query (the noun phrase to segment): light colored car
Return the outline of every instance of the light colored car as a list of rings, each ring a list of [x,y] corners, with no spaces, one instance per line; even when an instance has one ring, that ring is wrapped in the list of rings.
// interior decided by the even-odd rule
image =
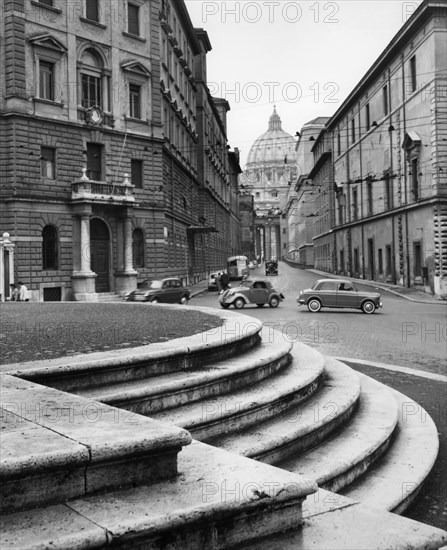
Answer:
[[[347,280],[339,279],[321,279],[316,281],[312,287],[308,289],[302,290],[297,298],[297,302],[299,306],[304,305],[312,312],[318,312],[322,307],[335,308],[348,308],[361,309],[364,313],[371,314],[375,312],[378,308],[382,307],[381,296],[378,292],[368,292],[359,290],[353,283]]]
[[[126,301],[136,301],[158,303],[178,303],[185,304],[189,301],[191,294],[190,289],[184,286],[180,278],[172,277],[160,279],[147,279],[138,284],[138,288],[128,293],[124,296]]]
[[[257,278],[247,278],[240,283],[237,287],[231,288],[222,293],[219,298],[219,302],[224,309],[229,308],[232,304],[236,309],[240,309],[249,304],[254,304],[260,308],[267,304],[275,309],[284,298],[283,294],[274,289],[270,281]]]

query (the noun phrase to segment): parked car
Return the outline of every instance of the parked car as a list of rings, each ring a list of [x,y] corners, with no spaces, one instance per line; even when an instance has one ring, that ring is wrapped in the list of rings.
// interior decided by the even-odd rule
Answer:
[[[126,294],[125,301],[138,301],[156,303],[178,303],[185,304],[189,301],[191,294],[190,289],[184,286],[180,278],[171,277],[160,279],[147,279],[138,284],[136,289]]]
[[[308,289],[302,290],[297,298],[297,302],[299,306],[306,305],[311,312],[318,312],[322,307],[337,308],[350,308],[361,309],[364,313],[371,314],[375,312],[378,308],[382,307],[381,296],[378,292],[370,292],[358,290],[356,286],[350,281],[339,279],[321,279],[316,281],[312,287]]]
[[[217,280],[220,276],[222,272],[213,272],[209,274],[208,285],[208,291],[212,291],[220,289],[219,288],[217,282]]]
[[[220,295],[219,300],[222,308],[226,309],[233,305],[236,309],[240,309],[244,307],[248,304],[255,304],[259,307],[262,307],[266,304],[275,309],[284,298],[283,294],[274,289],[269,281],[257,278],[247,278],[240,283],[239,286],[229,289]]]

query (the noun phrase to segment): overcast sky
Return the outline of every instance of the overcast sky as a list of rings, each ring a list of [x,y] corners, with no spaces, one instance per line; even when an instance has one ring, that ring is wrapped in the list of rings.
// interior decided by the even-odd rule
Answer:
[[[305,123],[318,116],[332,115],[420,3],[422,1],[372,0],[311,1],[265,0],[219,1],[185,0],[194,27],[203,27],[208,33],[213,50],[208,55],[208,85],[213,96],[227,98],[232,109],[228,114],[228,137],[231,148],[238,147],[241,152],[241,165],[243,169],[252,142],[268,129],[268,120],[275,104],[282,121],[283,129],[294,136]]]

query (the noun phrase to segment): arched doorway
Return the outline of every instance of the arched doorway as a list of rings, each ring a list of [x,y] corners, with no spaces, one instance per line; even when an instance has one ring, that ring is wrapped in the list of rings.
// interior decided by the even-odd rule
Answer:
[[[107,225],[101,220],[97,218],[93,218],[90,222],[90,244],[91,270],[97,275],[95,283],[95,291],[99,293],[102,292],[110,292],[110,277],[109,270],[110,262],[109,258],[110,250],[110,237]]]

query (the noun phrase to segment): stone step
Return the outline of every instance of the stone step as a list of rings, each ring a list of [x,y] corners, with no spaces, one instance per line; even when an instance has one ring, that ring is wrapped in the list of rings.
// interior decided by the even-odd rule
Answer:
[[[191,435],[184,430],[102,404],[7,375],[1,375],[1,429],[0,511],[6,512],[61,502],[71,498],[108,490],[150,483],[177,475],[177,455],[183,446],[191,442]]]
[[[241,320],[241,315],[226,311],[217,313],[223,319],[223,325],[202,333],[161,343],[119,350],[110,350],[106,352],[96,352],[80,357],[76,356],[2,366],[0,370],[1,374],[8,374],[65,391],[73,392],[94,387],[102,387],[119,383],[143,379],[168,373],[197,368],[236,356],[258,345],[260,341],[261,322],[255,319]],[[196,308],[205,310],[209,314],[209,308]],[[163,307],[177,307],[167,304]]]
[[[406,396],[394,390],[390,390],[398,404],[398,424],[396,434],[393,443],[380,461],[360,480],[342,490],[343,494],[355,500],[367,503],[369,506],[387,510],[397,513],[402,513],[414,500],[418,494],[424,481],[429,474],[436,460],[439,448],[439,441],[437,428],[432,419],[421,406]]]
[[[264,339],[260,345],[228,361],[228,359],[215,363],[211,366],[205,366],[141,380],[131,381],[99,388],[85,389],[77,393],[87,398],[145,415],[150,416],[158,411],[180,406],[189,403],[230,393],[244,387],[250,386],[270,376],[288,364],[290,360],[289,353],[293,345],[282,339],[277,339],[271,343],[266,343]]]
[[[357,373],[345,365],[327,357],[324,363],[324,380],[318,392],[302,403],[292,406],[281,414],[247,429],[233,434],[219,436],[213,439],[211,443],[226,450],[272,464],[275,464],[291,456],[295,456],[318,444],[349,421],[356,408],[360,393],[360,382]],[[325,359],[318,352],[302,344],[295,344],[291,354],[295,361],[297,356],[302,355],[307,347],[308,361],[312,364]]]
[[[447,544],[447,533],[442,530],[389,512],[385,510],[375,509],[336,494],[320,489],[318,492],[308,497],[303,505],[303,524],[301,528],[275,535],[261,538],[255,541],[234,545],[231,550],[382,550],[386,549],[401,550],[439,550]]]
[[[112,292],[108,292],[104,293],[97,293],[98,301],[100,303],[115,302],[121,301],[124,299],[120,296]]]
[[[292,529],[300,529],[302,522],[302,503],[304,498],[317,490],[315,482],[302,477],[195,441],[179,454],[179,475],[174,479],[136,488],[80,498],[55,506],[2,516],[1,549],[31,550],[45,548],[83,549],[94,548],[162,548],[176,550],[205,550],[229,548],[260,536],[270,535]]]
[[[398,420],[398,405],[391,391],[386,387],[370,378],[361,376],[361,389],[358,407],[351,419],[342,430],[327,438],[318,446],[275,465],[292,472],[300,473],[316,480],[319,486],[332,491],[337,492],[342,488],[351,483],[371,467],[387,450],[392,443],[393,436]]]
[[[204,442],[227,433],[238,433],[246,427],[256,425],[285,411],[310,397],[317,392],[322,383],[324,368],[324,357],[307,346],[299,346],[295,345],[293,349],[293,359],[291,363],[273,376],[261,381],[253,386],[224,395],[194,403],[188,404],[169,410],[156,412],[151,417],[160,421],[177,425],[190,431],[194,438]]]

